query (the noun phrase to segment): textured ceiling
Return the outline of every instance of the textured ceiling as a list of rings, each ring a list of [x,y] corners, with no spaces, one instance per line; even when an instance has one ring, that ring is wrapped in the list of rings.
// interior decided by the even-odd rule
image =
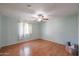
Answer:
[[[0,4],[0,14],[1,14],[9,16],[20,17],[24,18],[25,17],[29,17],[33,18],[31,17],[37,13],[37,12],[41,12],[48,16],[48,17],[57,16],[65,16],[73,14],[78,12],[79,8],[79,4],[75,3],[69,3],[71,4],[65,3],[3,3],[5,4]],[[31,7],[27,7],[27,5],[31,5]]]

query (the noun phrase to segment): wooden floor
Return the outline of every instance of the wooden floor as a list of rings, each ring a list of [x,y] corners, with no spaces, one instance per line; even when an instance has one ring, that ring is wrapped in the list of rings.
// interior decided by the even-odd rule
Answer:
[[[16,44],[4,47],[0,49],[0,55],[9,56],[29,56],[27,55],[32,56],[69,56],[70,54],[65,50],[65,46],[52,42],[45,40],[39,39],[35,39],[37,40],[32,40],[18,44]]]

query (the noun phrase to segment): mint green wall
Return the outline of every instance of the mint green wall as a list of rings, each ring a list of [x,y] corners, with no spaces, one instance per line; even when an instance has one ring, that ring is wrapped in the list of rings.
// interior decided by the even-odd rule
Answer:
[[[32,22],[32,32],[31,39],[34,39],[41,38],[41,27],[40,29],[41,25],[39,22]]]
[[[75,15],[72,15],[64,17],[58,18],[60,17],[53,17],[47,21],[47,22],[43,24],[42,29],[43,29],[42,33],[42,37],[48,40],[60,43],[61,44],[67,44],[65,43],[69,41],[73,43],[73,44],[77,44],[78,42],[78,33],[77,35],[78,31],[77,30],[78,28],[77,23],[78,25],[77,20],[77,14],[73,14]]]
[[[17,29],[16,22],[15,18],[11,18],[3,15],[2,18],[2,46],[3,46],[16,43],[17,41],[17,30],[16,27]]]
[[[0,17],[0,48],[2,46],[1,41],[1,14]]]
[[[78,13],[78,46],[79,44],[79,11]]]
[[[27,35],[25,39],[23,40],[19,40],[18,37],[19,39],[18,32],[18,20],[20,19],[13,17],[9,17],[4,15],[3,14],[1,18],[2,26],[1,24],[2,28],[2,46],[4,46],[17,43],[17,42],[26,41],[27,40],[40,38],[41,34],[40,36],[40,23],[34,22],[30,23],[32,24],[32,34],[31,35]]]
[[[40,23],[42,22],[34,22],[30,23],[32,24],[32,34],[30,36],[26,36],[26,39],[25,39],[21,41],[26,41],[27,40],[41,38],[41,37],[46,39],[52,41],[62,44],[64,44],[68,41],[73,42],[71,43],[77,44],[78,42],[78,32],[79,34],[78,29],[78,22],[77,22],[79,19],[76,19],[79,17],[76,13],[75,15],[68,16],[59,18],[60,17],[53,17],[48,20],[49,21],[42,23],[44,22]],[[0,46],[3,46],[17,43],[18,41],[19,43],[18,34],[18,24],[17,24],[19,19],[18,19],[14,17],[10,17],[2,15],[0,18],[0,33],[1,31],[0,35],[1,33],[0,37],[1,35],[0,39],[0,43],[1,45]]]
[[[0,15],[0,47],[4,46],[6,44],[6,40],[7,38],[5,38],[6,37],[7,31],[6,31],[7,29],[5,29],[5,26],[6,28],[8,27],[6,27],[6,23],[5,22],[7,21],[5,20],[5,22],[4,22],[4,18],[2,17],[2,15]],[[7,19],[5,18],[5,19]],[[3,36],[4,35],[4,37]],[[6,33],[5,32],[6,32]],[[5,39],[5,40],[4,40]]]

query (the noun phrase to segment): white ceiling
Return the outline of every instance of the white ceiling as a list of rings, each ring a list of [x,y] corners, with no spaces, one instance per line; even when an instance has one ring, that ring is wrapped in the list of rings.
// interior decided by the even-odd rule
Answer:
[[[3,14],[4,15],[17,17],[24,18],[26,17],[33,18],[33,14],[34,15],[38,12],[42,12],[49,17],[56,16],[65,16],[73,14],[78,12],[79,8],[79,4],[75,3],[69,3],[71,4],[65,3],[3,3],[5,4],[0,3],[0,14]],[[27,7],[27,5],[31,5],[31,7]]]

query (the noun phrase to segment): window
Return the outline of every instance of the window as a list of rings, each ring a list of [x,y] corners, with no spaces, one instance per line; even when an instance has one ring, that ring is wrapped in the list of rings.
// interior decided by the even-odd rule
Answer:
[[[31,34],[32,34],[32,25],[26,22],[19,22],[18,26],[19,24],[18,28],[19,26],[19,36],[20,38],[24,38],[26,35]]]

